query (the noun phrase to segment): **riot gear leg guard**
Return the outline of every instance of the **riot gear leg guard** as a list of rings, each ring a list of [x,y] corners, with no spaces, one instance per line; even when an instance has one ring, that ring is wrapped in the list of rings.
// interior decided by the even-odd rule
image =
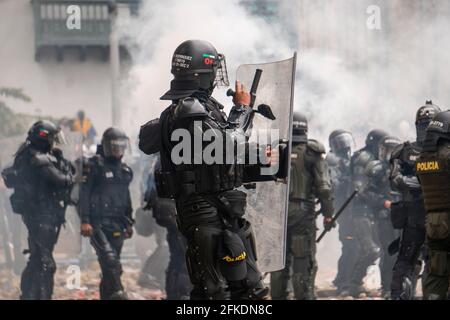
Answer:
[[[298,300],[311,300],[315,299],[314,286],[315,278],[317,271],[317,263],[315,258],[316,248],[315,235],[316,237],[315,224],[310,222],[310,226],[301,226],[300,232],[292,236],[292,240],[291,249],[294,257],[293,266],[293,275],[292,279],[295,298]]]
[[[292,262],[292,255],[289,250],[287,250],[286,257],[286,261],[285,268],[281,270],[271,273],[270,278],[270,288],[272,300],[286,300],[288,296],[288,290],[287,292],[288,283],[290,279],[290,270]],[[289,244],[289,237],[288,242]]]
[[[28,239],[29,245],[30,257],[27,265],[22,275],[21,282],[21,290],[22,292],[21,299],[26,300],[47,300],[51,299],[53,292],[53,280],[56,269],[56,265],[52,253],[58,237],[58,226],[47,221],[33,220],[26,220],[26,224],[29,231]]]
[[[377,232],[380,245],[381,252],[380,263],[379,270],[380,268],[381,285],[383,294],[390,294],[391,283],[393,274],[393,268],[395,264],[396,256],[394,255],[391,256],[388,252],[388,248],[391,242],[395,240],[395,236],[392,224],[389,219],[378,219],[376,224],[377,228]]]
[[[368,267],[374,265],[379,256],[379,249],[373,239],[373,228],[372,221],[366,217],[358,217],[354,219],[354,228],[356,240],[358,241],[359,249],[358,258],[352,270],[352,273],[350,285],[350,294],[354,296],[359,295],[361,287],[363,286],[363,280],[366,275]]]
[[[422,228],[415,228],[408,226],[406,226],[402,233],[402,237],[401,241],[399,254],[393,270],[393,277],[391,285],[391,299],[410,300],[414,298],[416,284],[419,273],[417,272],[418,268],[419,259],[422,247],[424,243],[425,235],[425,230]]]
[[[443,300],[447,299],[448,291],[449,293],[450,277],[450,254],[445,250],[430,250],[429,254],[430,256],[429,271],[423,285],[424,299],[429,300]]]
[[[264,299],[267,295],[269,290],[263,285],[262,276],[257,266],[256,259],[257,261],[256,244],[252,228],[250,223],[244,219],[240,219],[239,224],[242,228],[237,233],[241,238],[247,253],[246,261],[247,269],[247,274],[244,280],[236,282],[231,282],[230,286],[232,299],[255,300]]]
[[[186,254],[185,241],[176,229],[172,231],[169,227],[167,237],[170,253],[170,261],[166,273],[166,291],[168,300],[184,300],[188,299],[192,287],[186,267],[185,256]]]
[[[96,228],[91,238],[91,243],[97,254],[99,262],[102,272],[102,276],[100,284],[100,298],[103,300],[123,300],[127,299],[121,280],[122,269],[120,261],[120,255],[123,244],[123,236],[115,237],[113,235],[107,236],[104,231],[99,228]]]
[[[222,234],[222,230],[214,227],[199,226],[195,228],[190,238],[188,235],[188,246],[186,254],[187,266],[193,287],[191,294],[191,300],[230,299],[230,293],[228,289],[227,282],[219,270],[217,253]]]

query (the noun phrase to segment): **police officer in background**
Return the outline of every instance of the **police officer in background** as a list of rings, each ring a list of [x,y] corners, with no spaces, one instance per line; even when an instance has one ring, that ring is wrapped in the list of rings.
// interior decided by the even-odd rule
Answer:
[[[330,152],[327,155],[326,160],[330,170],[330,175],[333,189],[334,201],[335,207],[339,206],[347,200],[353,191],[353,187],[351,179],[350,168],[350,161],[352,153],[355,144],[353,136],[350,132],[343,130],[335,130],[330,134],[329,139]],[[352,267],[356,258],[357,244],[354,240],[353,231],[351,223],[351,212],[347,212],[340,216],[338,221],[339,227],[339,239],[342,245],[341,254],[338,263],[338,271],[335,279],[333,282],[337,289],[337,293],[341,293],[343,284],[347,283],[351,275]]]
[[[431,122],[426,132],[426,137],[424,142],[422,151],[416,164],[416,170],[422,188],[426,211],[426,241],[429,257],[429,261],[426,267],[427,276],[423,283],[423,287],[424,299],[435,300],[444,300],[448,297],[450,281],[450,111],[445,111],[437,114]]]
[[[364,191],[367,193],[370,207],[374,210],[374,215],[375,229],[380,250],[380,261],[379,265],[381,280],[381,293],[383,297],[389,297],[392,278],[393,268],[396,259],[394,255],[389,254],[388,250],[389,246],[396,238],[396,233],[392,225],[390,218],[390,207],[392,202],[398,200],[399,194],[392,192],[389,179],[390,173],[390,166],[389,161],[393,151],[401,142],[397,137],[391,136],[385,136],[379,143],[378,159],[370,162],[366,169],[369,182]]]
[[[156,223],[167,230],[167,241],[170,253],[170,259],[169,264],[166,270],[166,282],[165,280],[167,300],[188,300],[192,287],[187,270],[185,257],[186,251],[186,240],[182,234],[178,231],[176,220],[176,208],[175,203],[172,199],[162,198],[158,197],[155,188],[150,188],[150,190],[146,190],[144,200],[147,204],[145,209],[152,209],[154,218]],[[157,161],[154,167],[155,171],[160,170],[161,167],[159,155]],[[153,174],[147,177],[152,180]],[[149,182],[147,185],[151,185]]]
[[[229,135],[230,141],[243,140],[248,151],[248,137],[252,123],[252,115],[249,111],[250,95],[238,81],[233,101],[235,105],[231,110],[228,119],[223,111],[223,106],[211,96],[216,85],[228,85],[228,80],[224,56],[218,52],[209,42],[198,40],[188,40],[179,45],[173,55],[171,89],[160,98],[164,100],[171,100],[172,104],[162,112],[159,120],[152,120],[141,128],[140,139],[141,150],[146,154],[161,153],[161,170],[156,173],[158,196],[175,199],[179,229],[186,238],[188,246],[186,255],[188,271],[194,287],[191,293],[191,299],[261,299],[266,297],[268,289],[264,287],[261,274],[256,263],[256,252],[251,224],[243,217],[246,209],[246,193],[237,189],[245,183],[264,180],[275,180],[274,176],[261,175],[261,164],[265,159],[254,165],[240,163],[226,157],[226,153],[215,155],[223,158],[223,163],[214,162],[209,164],[204,161],[202,152],[205,144],[199,152],[195,150],[188,156],[184,155],[182,161],[173,161],[171,157],[177,143],[171,140],[172,133],[176,130],[188,131],[192,141],[197,138],[195,133],[212,129],[223,138]],[[243,138],[234,140],[233,136],[238,136]],[[272,158],[269,149],[267,157]]]
[[[64,143],[59,128],[49,121],[43,120],[34,123],[29,131],[26,142],[21,145],[15,156],[13,166],[3,171],[2,175],[8,188],[14,188],[14,192],[10,199],[13,211],[21,215],[28,230],[28,243],[29,247],[27,251],[30,255],[27,265],[22,274],[21,283],[21,300],[48,300],[52,297],[56,265],[52,255],[54,247],[58,239],[60,229],[65,220],[65,210],[70,201],[70,191],[73,184],[74,166],[64,158],[61,150],[54,147],[55,143]]]
[[[376,129],[368,133],[365,143],[365,147],[354,153],[351,159],[350,166],[353,188],[360,191],[352,203],[352,225],[354,240],[357,244],[358,249],[354,263],[351,269],[351,274],[350,281],[343,285],[342,295],[348,295],[357,297],[365,291],[363,284],[363,280],[366,275],[369,266],[374,265],[379,256],[379,249],[375,239],[374,220],[374,213],[369,204],[369,199],[370,195],[364,190],[370,181],[366,173],[369,163],[374,160],[378,159],[378,145],[381,139],[388,135],[384,130]]]
[[[133,176],[131,168],[121,160],[129,143],[128,137],[122,130],[112,127],[104,132],[101,145],[98,146],[96,155],[83,164],[83,182],[80,189],[79,211],[81,219],[81,234],[86,237],[90,237],[90,241],[97,254],[102,273],[100,285],[100,299],[105,300],[124,300],[128,298],[121,282],[122,267],[120,260],[121,251],[125,239],[131,238],[133,231],[132,207],[129,189]]]
[[[271,273],[271,291],[272,299],[287,299],[287,287],[290,276],[291,266],[293,271],[292,280],[295,300],[315,300],[314,284],[317,271],[316,252],[316,214],[315,209],[316,199],[319,200],[321,213],[324,217],[324,226],[327,230],[332,228],[333,203],[330,178],[328,166],[325,160],[325,148],[320,142],[307,138],[308,126],[306,117],[300,113],[294,113],[291,161],[291,173],[288,218],[286,265],[283,270]]]
[[[414,298],[417,280],[422,266],[421,264],[420,257],[425,239],[425,212],[422,191],[416,175],[416,161],[423,147],[427,127],[435,115],[440,112],[440,108],[432,103],[432,101],[427,101],[425,105],[419,108],[416,114],[416,127],[417,139],[414,143],[406,142],[398,146],[392,154],[391,161],[391,171],[390,178],[392,190],[400,193],[401,197],[400,202],[392,204],[391,211],[391,217],[394,228],[402,230],[401,240],[399,244],[397,260],[394,267],[393,277],[391,287],[391,298],[398,300],[409,300]]]

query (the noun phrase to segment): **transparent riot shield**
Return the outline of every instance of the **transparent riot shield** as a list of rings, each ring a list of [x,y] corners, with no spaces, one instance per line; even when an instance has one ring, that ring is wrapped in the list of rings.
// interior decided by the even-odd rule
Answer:
[[[65,224],[61,229],[59,238],[55,250],[55,254],[59,261],[63,261],[70,264],[73,259],[77,259],[81,251],[80,221],[77,210],[77,205],[79,189],[79,185],[75,184],[70,195],[71,204],[67,207],[65,216],[66,220]],[[64,158],[70,161],[76,168],[76,175],[82,174],[80,165],[83,154],[83,137],[81,133],[77,132],[69,132],[64,134],[64,143],[54,146],[62,150]]]
[[[273,132],[275,137],[288,141],[289,149],[291,141],[294,87],[296,62],[296,53],[291,59],[270,63],[241,65],[238,69],[236,79],[243,83],[247,91],[250,90],[257,69],[262,70],[254,106],[255,111],[261,104],[269,105],[276,120],[271,120],[258,114],[255,114],[250,142],[257,142],[262,132]],[[246,190],[248,195],[247,206],[247,215],[253,226],[257,246],[258,266],[262,272],[270,272],[282,269],[285,265],[287,216],[289,189],[289,177],[281,181],[258,182],[255,189]],[[290,159],[285,159],[289,173]]]

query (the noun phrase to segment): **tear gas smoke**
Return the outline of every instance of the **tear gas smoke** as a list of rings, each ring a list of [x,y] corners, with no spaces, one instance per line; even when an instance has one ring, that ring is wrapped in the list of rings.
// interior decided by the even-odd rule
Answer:
[[[290,57],[296,49],[299,53],[296,84],[295,109],[305,112],[310,121],[310,136],[327,144],[329,134],[333,129],[341,128],[353,131],[359,148],[370,130],[376,128],[384,129],[402,139],[415,139],[414,118],[416,110],[429,98],[446,110],[450,96],[450,79],[444,70],[449,64],[450,34],[444,31],[450,29],[450,4],[444,1],[432,0],[425,2],[417,0],[291,0],[279,1],[279,19],[269,23],[261,18],[250,16],[237,0],[227,1],[212,0],[172,1],[144,1],[139,20],[130,23],[124,31],[140,45],[133,53],[134,63],[124,84],[125,96],[122,105],[128,107],[124,122],[137,130],[139,125],[158,116],[167,105],[167,101],[160,101],[159,97],[169,88],[171,55],[178,44],[187,39],[202,39],[210,41],[218,50],[226,55],[231,81],[239,64],[273,61]],[[335,268],[339,247],[335,232],[319,247],[319,265],[326,263]],[[227,101],[224,92],[216,92],[214,96],[229,106],[231,102]],[[380,28],[370,29],[370,23],[374,21]]]

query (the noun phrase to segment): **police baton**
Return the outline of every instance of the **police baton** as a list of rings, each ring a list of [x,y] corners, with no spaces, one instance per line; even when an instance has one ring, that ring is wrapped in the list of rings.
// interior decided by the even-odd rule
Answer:
[[[332,219],[330,223],[330,225],[333,225],[337,220],[342,213],[357,194],[360,191],[356,190],[351,194],[351,195],[344,203]],[[319,243],[326,233],[330,231],[331,229],[329,230],[325,229],[316,240],[316,243]]]

